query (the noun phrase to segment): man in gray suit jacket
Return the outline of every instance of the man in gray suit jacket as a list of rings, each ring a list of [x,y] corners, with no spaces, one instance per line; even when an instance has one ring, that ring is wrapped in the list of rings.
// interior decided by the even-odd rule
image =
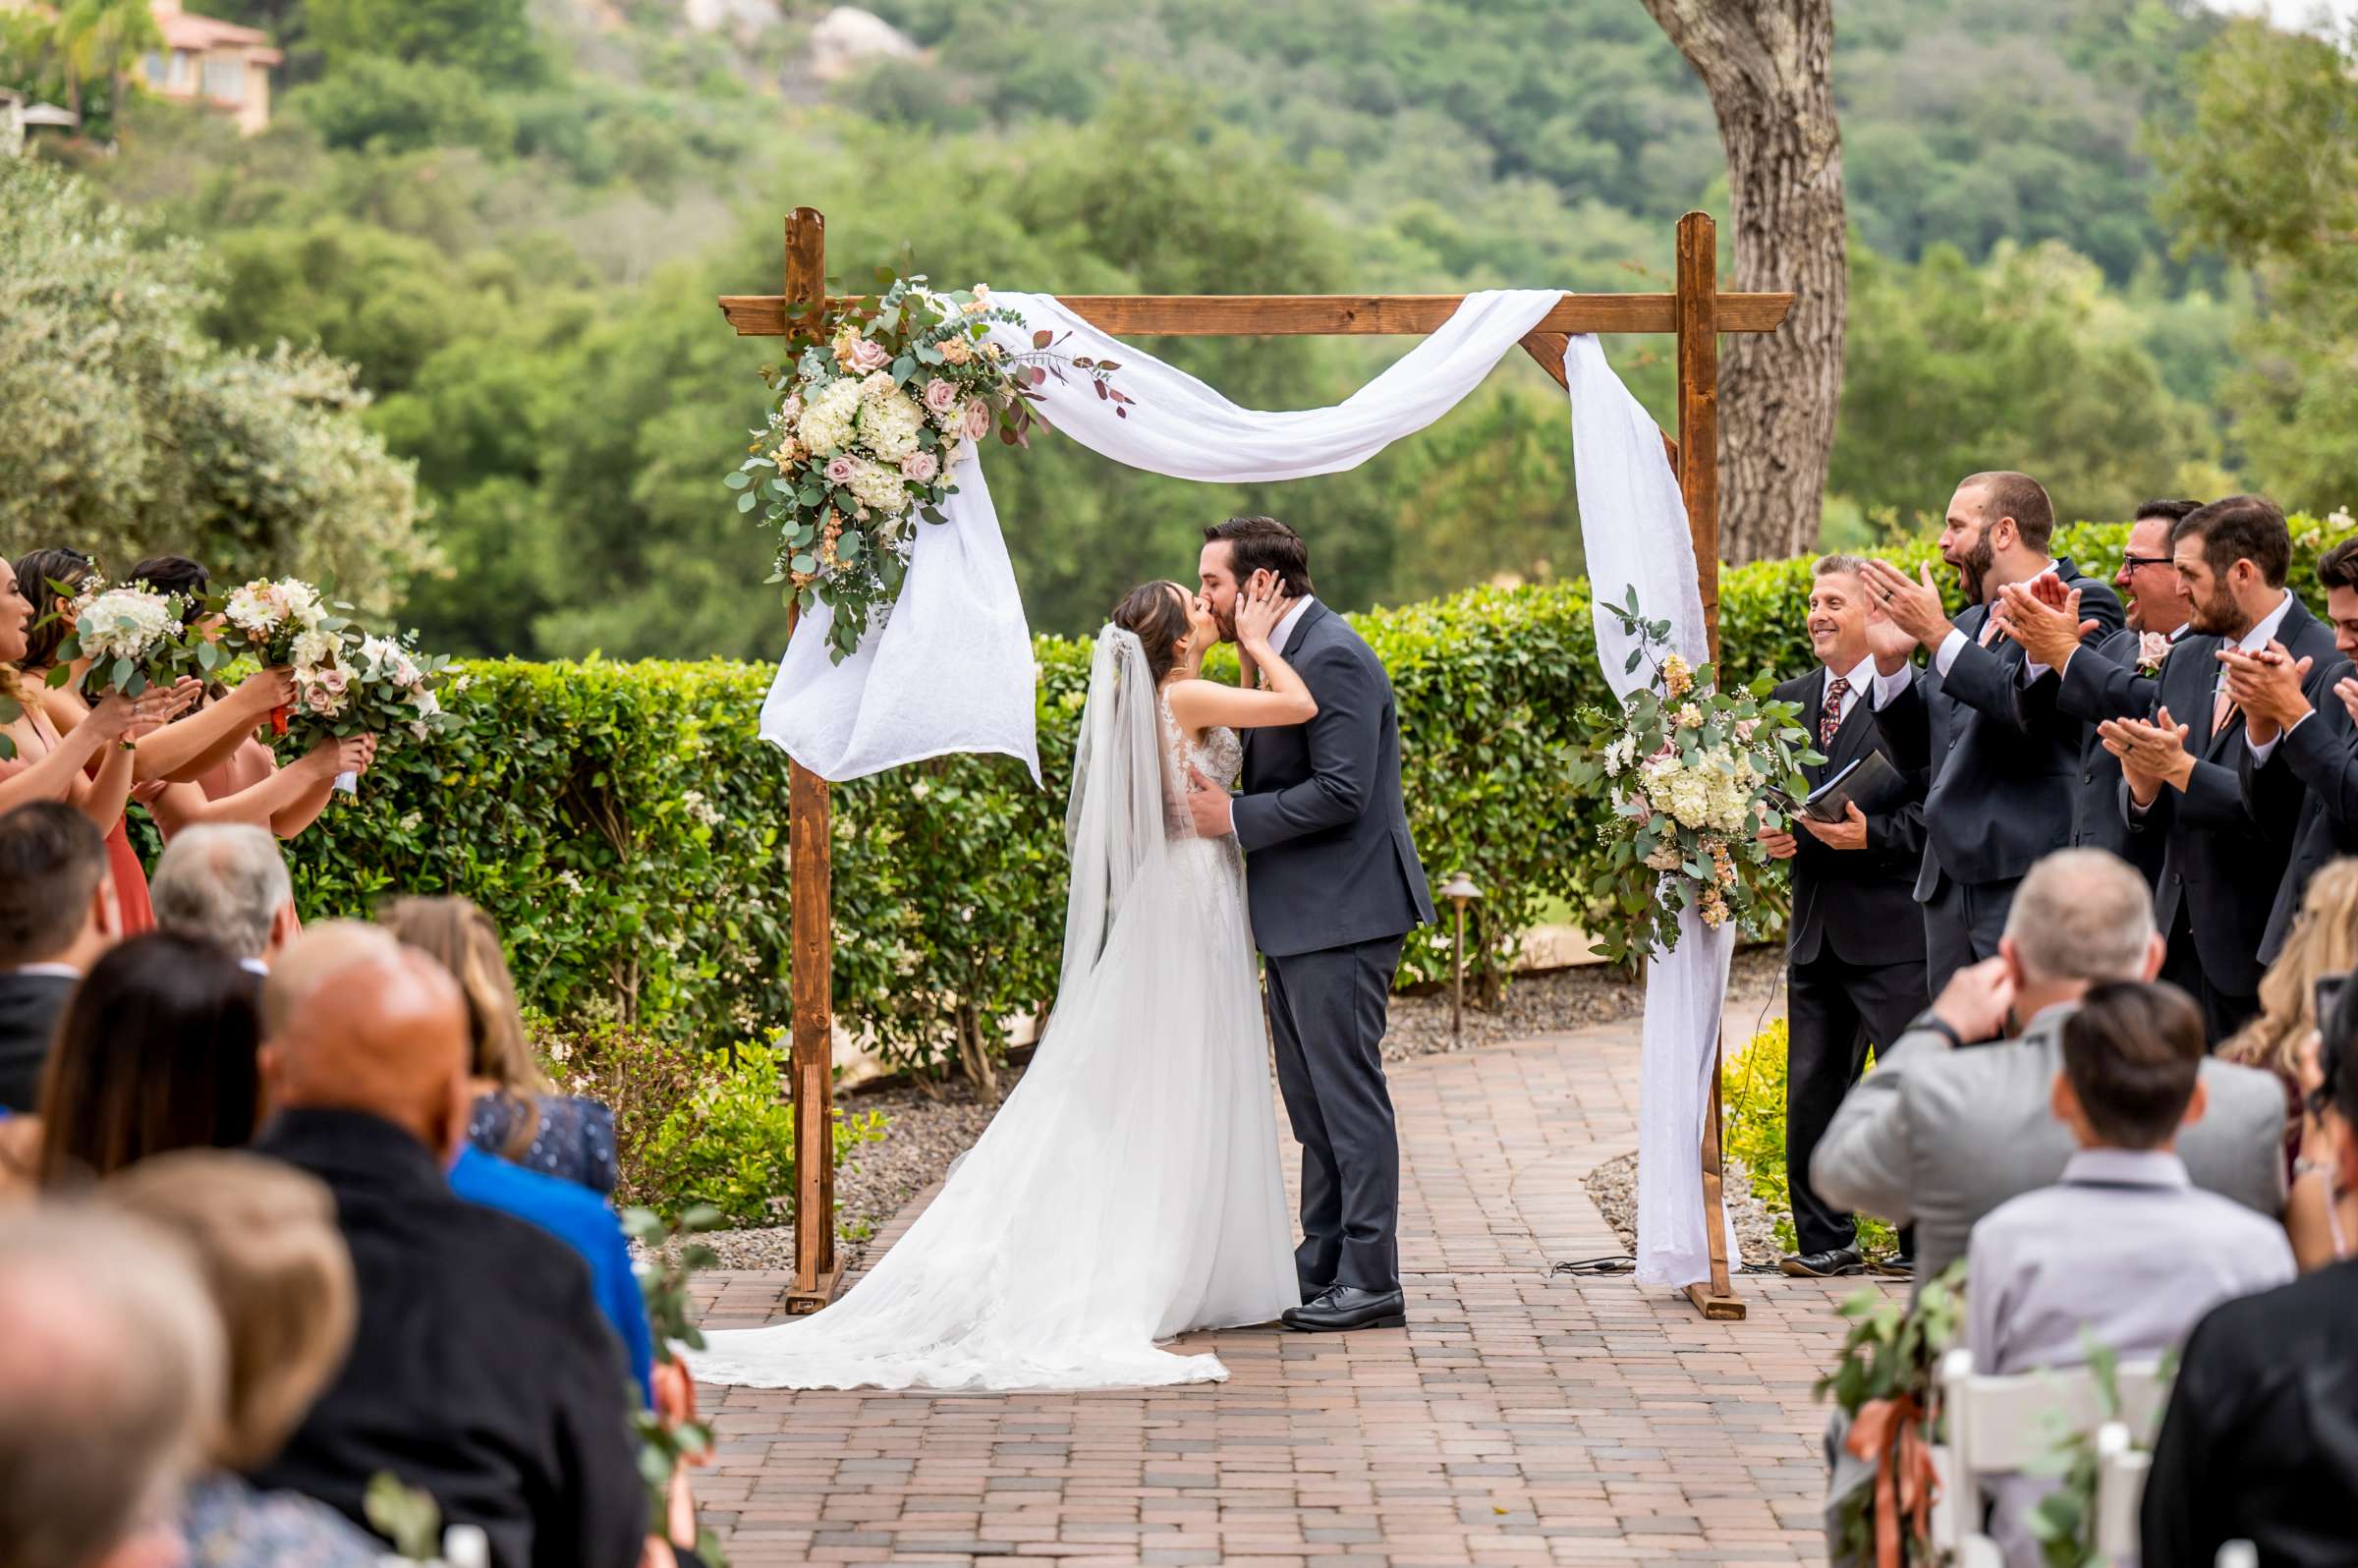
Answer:
[[[2036,865],[2017,889],[1997,957],[1960,971],[1929,1012],[1848,1095],[1817,1148],[1811,1166],[1812,1183],[1828,1203],[1916,1225],[1916,1287],[1964,1255],[1973,1223],[2008,1199],[2057,1182],[2073,1150],[2072,1137],[2049,1113],[2053,1082],[2061,1067],[2060,1025],[2093,982],[2155,978],[2164,959],[2149,890],[2137,870],[2105,851],[2075,849],[2054,853]],[[2209,1060],[2200,1069],[2209,1109],[2183,1132],[2177,1148],[2195,1184],[2274,1218],[2284,1206],[2284,1094],[2270,1073]],[[2014,1022],[2022,1021],[2019,1039],[1988,1045]]]
[[[1402,795],[1398,720],[1390,685],[1380,661],[1344,620],[1315,600],[1302,539],[1274,519],[1245,516],[1207,529],[1200,565],[1203,592],[1231,638],[1237,593],[1267,574],[1297,602],[1270,640],[1317,699],[1319,714],[1306,725],[1248,732],[1240,795],[1233,799],[1197,774],[1190,802],[1198,830],[1209,837],[1234,832],[1248,856],[1248,898],[1257,943],[1263,955],[1278,1084],[1304,1156],[1301,1200],[1304,1238],[1295,1256],[1305,1304],[1283,1315],[1289,1327],[1319,1331],[1404,1323],[1397,1255],[1398,1147],[1380,1054],[1390,987],[1407,932],[1434,919],[1426,878],[1410,835]]]

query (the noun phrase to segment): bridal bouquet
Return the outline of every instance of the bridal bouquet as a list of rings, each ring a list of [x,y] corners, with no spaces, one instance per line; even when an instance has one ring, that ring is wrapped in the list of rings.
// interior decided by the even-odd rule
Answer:
[[[737,470],[725,476],[742,515],[761,508],[760,524],[777,535],[771,584],[784,583],[786,600],[808,613],[820,603],[830,607],[829,649],[838,663],[888,614],[901,589],[918,523],[940,524],[957,463],[995,430],[1007,444],[1026,444],[1039,386],[1069,369],[1089,377],[1124,418],[1131,401],[1109,381],[1118,364],[1058,353],[1052,333],[1036,332],[1031,350],[1012,353],[988,339],[989,323],[1023,324],[1019,312],[991,305],[987,287],[942,293],[916,277],[889,281],[880,294],[854,301],[829,339],[807,347],[792,365],[766,373],[778,401]]]
[[[292,578],[273,581],[253,581],[233,589],[218,602],[223,625],[218,644],[198,647],[201,665],[207,672],[240,654],[251,654],[265,668],[291,667],[301,688],[307,674],[315,676],[338,661],[348,621],[332,614],[313,586]],[[288,734],[290,710],[282,707],[270,715],[274,735]]]
[[[73,603],[74,628],[60,644],[46,682],[52,687],[66,687],[72,680],[75,661],[89,661],[80,690],[92,702],[114,692],[136,698],[152,687],[172,685],[198,662],[185,621],[190,602],[181,595],[159,593],[140,584],[112,588],[93,576]]]
[[[1590,744],[1573,767],[1588,782],[1600,772],[1610,783],[1609,868],[1592,890],[1610,905],[1608,918],[1590,922],[1609,957],[1619,962],[1655,947],[1666,952],[1676,945],[1680,913],[1692,906],[1710,927],[1735,920],[1742,930],[1758,934],[1761,911],[1758,893],[1740,871],[1739,862],[1766,865],[1766,854],[1754,836],[1758,826],[1782,827],[1785,820],[1774,805],[1779,793],[1796,798],[1808,792],[1799,767],[1817,759],[1796,704],[1767,700],[1772,684],[1765,678],[1731,696],[1719,690],[1712,667],[1693,668],[1669,647],[1670,623],[1644,619],[1633,587],[1625,605],[1605,605],[1639,643],[1627,669],[1651,663],[1655,680],[1622,700],[1617,710],[1585,708],[1580,719]]]
[[[367,635],[347,627],[331,635],[328,649],[312,648],[292,666],[297,699],[286,732],[303,751],[323,741],[375,733],[383,744],[397,744],[404,735],[421,744],[453,727],[457,719],[442,707],[439,695],[449,661],[446,656],[427,656],[419,651],[411,639]],[[335,782],[346,794],[357,793],[357,778],[345,772]]]

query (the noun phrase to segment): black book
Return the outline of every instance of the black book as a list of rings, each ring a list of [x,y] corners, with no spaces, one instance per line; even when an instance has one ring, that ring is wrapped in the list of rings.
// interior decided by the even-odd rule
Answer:
[[[1881,752],[1870,752],[1813,790],[1799,806],[1800,813],[1829,824],[1845,820],[1849,804],[1856,804],[1865,815],[1887,811],[1904,794],[1905,782]]]

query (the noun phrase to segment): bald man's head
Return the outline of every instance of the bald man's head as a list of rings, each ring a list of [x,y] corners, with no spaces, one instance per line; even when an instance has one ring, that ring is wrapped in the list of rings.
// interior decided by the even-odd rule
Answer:
[[[367,1112],[404,1128],[445,1161],[459,1149],[468,1112],[469,1015],[460,987],[431,958],[405,947],[379,926],[335,921],[307,931],[283,956],[265,986],[262,1066],[269,1102],[277,1109],[336,1109]]]

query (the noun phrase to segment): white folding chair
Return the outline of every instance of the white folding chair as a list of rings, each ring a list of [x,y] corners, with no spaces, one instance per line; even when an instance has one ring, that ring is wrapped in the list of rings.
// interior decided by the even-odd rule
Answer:
[[[1934,1456],[1943,1492],[1931,1517],[1935,1547],[1955,1552],[1959,1568],[1999,1568],[2003,1555],[1983,1530],[1985,1505],[1980,1477],[2025,1470],[2047,1456],[2065,1429],[2093,1433],[2107,1423],[2120,1427],[2120,1477],[2115,1488],[2127,1498],[2115,1516],[2105,1515],[2100,1453],[2099,1556],[2106,1562],[2135,1551],[2144,1455],[2131,1453],[2131,1433],[2152,1431],[2165,1393],[2154,1363],[2122,1364],[2115,1374],[2122,1407],[2117,1420],[2103,1408],[2094,1377],[2084,1367],[2003,1376],[1976,1374],[1969,1350],[1955,1349],[1943,1357],[1939,1376],[1947,1432]]]

